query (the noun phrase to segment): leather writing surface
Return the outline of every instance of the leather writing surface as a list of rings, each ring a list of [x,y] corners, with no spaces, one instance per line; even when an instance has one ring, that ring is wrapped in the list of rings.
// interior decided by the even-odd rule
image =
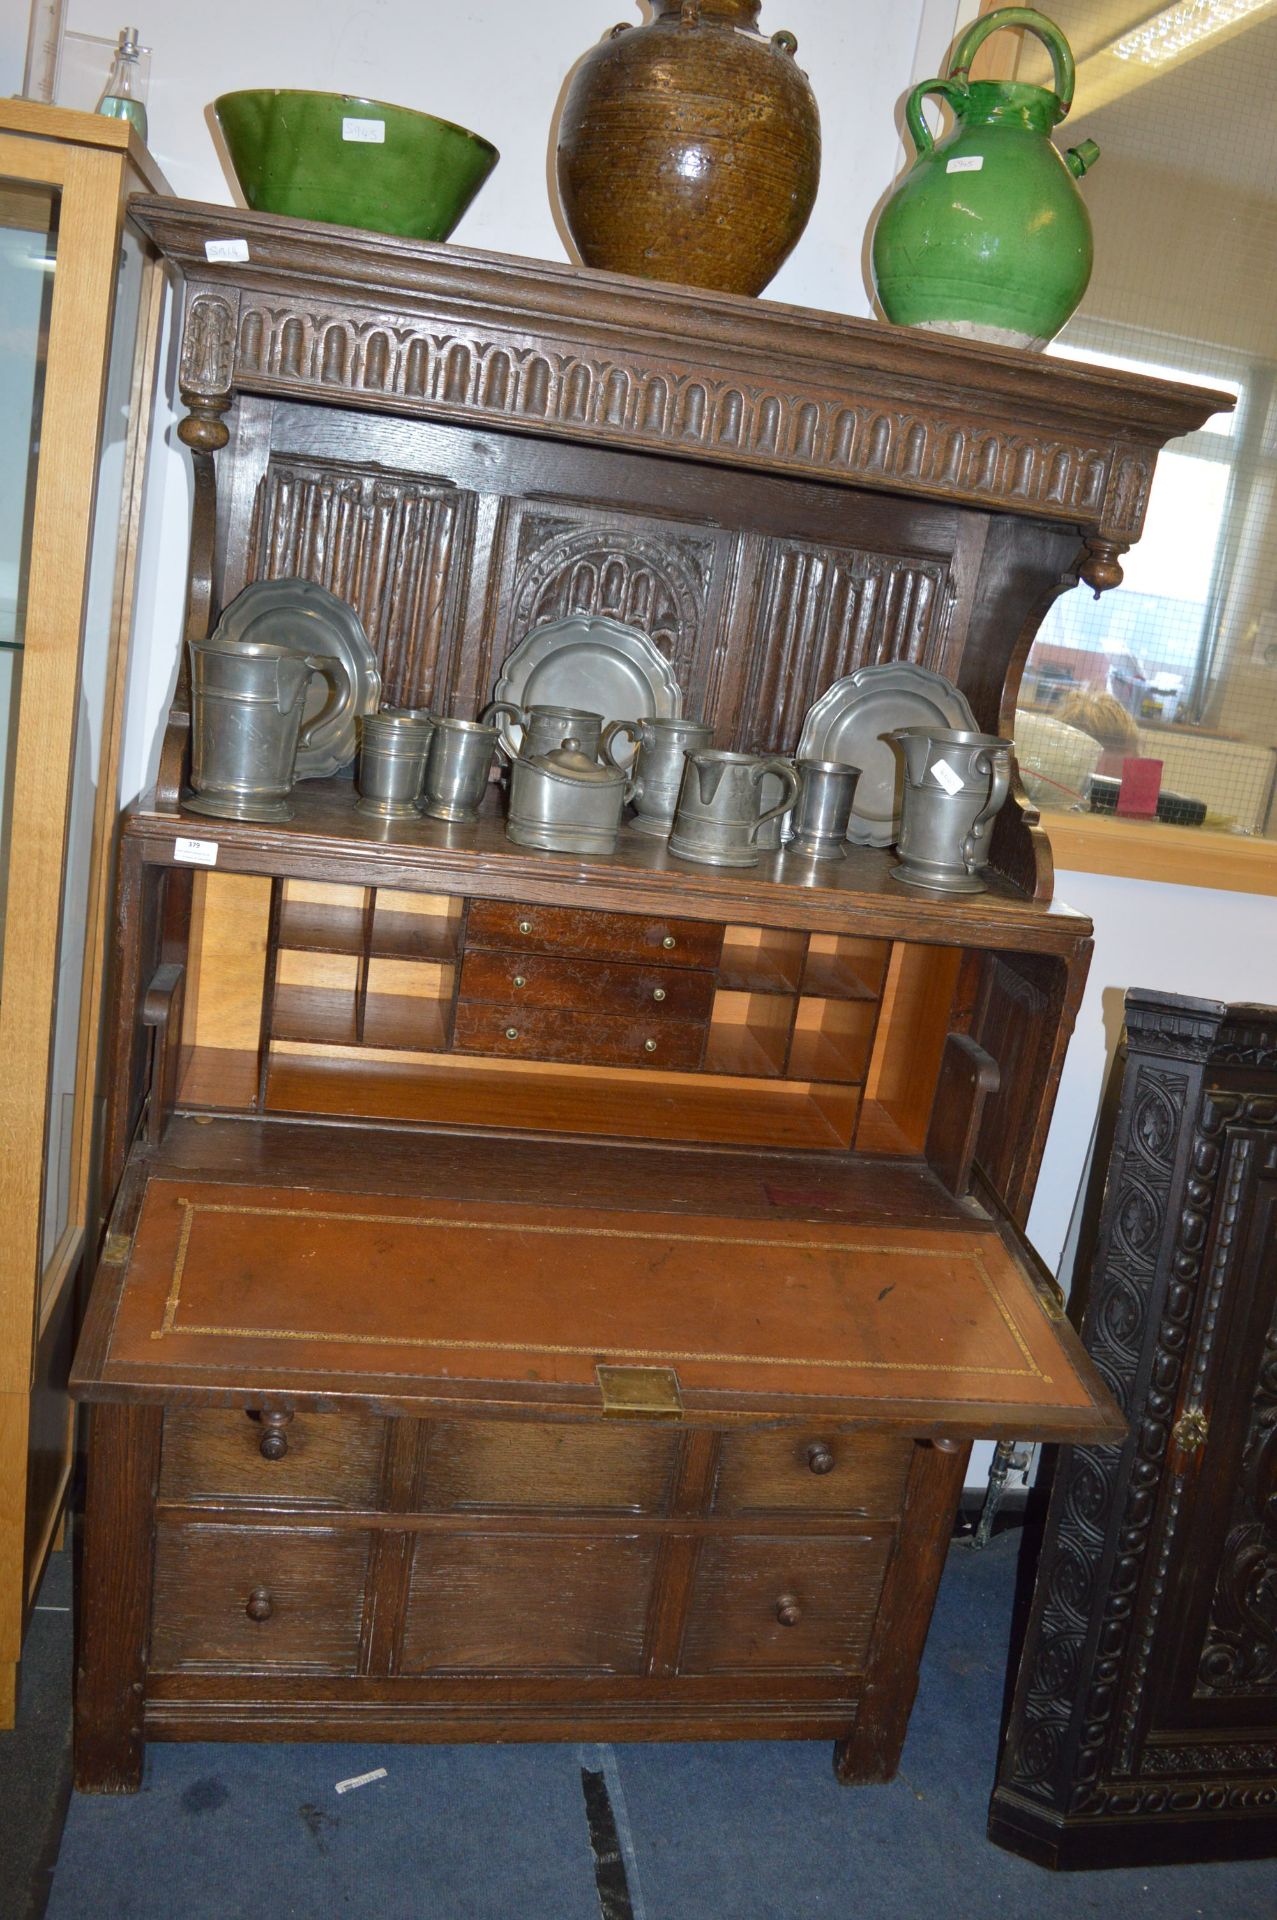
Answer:
[[[155,1178],[145,1193],[104,1377],[140,1385],[180,1370],[234,1366],[246,1381],[306,1374],[393,1376],[408,1383],[496,1381],[593,1388],[599,1362],[673,1367],[684,1389],[740,1394],[764,1411],[767,1396],[880,1402],[895,1396],[943,1407],[974,1403],[1069,1409],[1094,1405],[1028,1281],[992,1230],[862,1229],[831,1222],[789,1223],[500,1203],[453,1203]]]

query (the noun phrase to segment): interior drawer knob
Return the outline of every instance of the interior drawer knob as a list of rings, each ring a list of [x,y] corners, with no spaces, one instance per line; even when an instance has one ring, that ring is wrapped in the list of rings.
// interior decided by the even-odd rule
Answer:
[[[815,1475],[824,1475],[831,1472],[835,1464],[833,1452],[828,1445],[822,1442],[816,1442],[808,1447],[806,1457],[809,1470]]]
[[[255,1622],[264,1622],[273,1615],[273,1602],[270,1592],[261,1586],[252,1590],[248,1598],[245,1609],[247,1617]]]
[[[288,1440],[285,1429],[294,1417],[290,1411],[263,1411],[257,1416],[262,1430],[259,1442],[259,1451],[263,1458],[273,1461],[281,1460],[288,1453]]]
[[[652,1038],[646,1038],[643,1043],[644,1051],[650,1054],[657,1050],[657,1041]]]
[[[802,1615],[801,1607],[796,1597],[791,1594],[781,1596],[775,1608],[777,1622],[783,1627],[794,1627],[800,1622]]]
[[[512,979],[512,984],[515,989],[521,989],[525,987],[527,983],[525,974],[515,974]]]
[[[666,998],[666,990],[660,987],[653,989],[652,999],[656,1002],[664,1002]]]
[[[505,1029],[504,1036],[508,1041],[514,1041],[518,1039],[519,1035],[519,1029],[515,1027],[511,1026]]]
[[[530,920],[525,919],[518,921],[518,932],[522,935],[526,936],[531,934],[532,930],[532,924]]]
[[[677,942],[676,938],[670,934],[663,937],[662,944],[663,948],[667,950],[672,950],[676,948]]]

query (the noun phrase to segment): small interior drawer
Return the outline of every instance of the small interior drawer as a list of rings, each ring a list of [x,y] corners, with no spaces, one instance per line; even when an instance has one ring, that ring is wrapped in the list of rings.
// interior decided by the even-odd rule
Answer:
[[[676,1432],[627,1422],[618,1426],[537,1424],[501,1421],[440,1421],[429,1428],[420,1505],[433,1510],[463,1509],[532,1512],[553,1510],[663,1512],[667,1507],[679,1448]]]
[[[581,1010],[604,1014],[640,1013],[646,1018],[707,1020],[714,1002],[714,975],[699,969],[636,964],[617,964],[578,958],[477,949],[466,953],[460,978],[460,999],[535,1008]]]
[[[589,1013],[459,1001],[455,1013],[453,1044],[456,1051],[571,1063],[694,1071],[701,1066],[707,1029],[703,1023],[643,1017],[602,1017]]]
[[[714,1497],[715,1511],[733,1513],[786,1510],[891,1519],[901,1512],[915,1444],[911,1439],[888,1435],[783,1430],[729,1433],[721,1441]]]
[[[161,1672],[180,1669],[279,1670],[350,1674],[357,1672],[370,1536],[358,1529],[334,1531],[299,1526],[295,1521],[280,1527],[202,1524],[160,1526],[157,1532],[150,1665]]]
[[[359,1414],[319,1414],[299,1412],[285,1421],[265,1421],[255,1411],[173,1408],[165,1413],[160,1486],[161,1503],[212,1501],[250,1504],[367,1509],[378,1506],[385,1432],[383,1421]]]
[[[864,1663],[892,1542],[891,1534],[842,1538],[711,1536],[701,1542],[678,1668],[686,1675],[764,1669],[858,1671]]]
[[[623,961],[658,960],[663,966],[715,968],[725,932],[721,924],[573,909],[476,900],[471,903],[466,930],[466,946],[526,951],[571,953]]]

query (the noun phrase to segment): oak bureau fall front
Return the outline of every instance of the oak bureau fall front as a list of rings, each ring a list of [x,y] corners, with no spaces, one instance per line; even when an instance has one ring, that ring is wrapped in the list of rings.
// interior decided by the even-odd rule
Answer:
[[[813,875],[771,853],[749,870],[679,865],[659,838],[622,830],[614,852],[579,857],[512,846],[495,806],[464,824],[357,814],[348,776],[303,780],[279,824],[189,816],[189,692],[180,682],[154,793],[125,820],[119,858],[103,1190],[112,1200],[74,1378],[89,1411],[88,1513],[77,1707],[77,1779],[90,1790],[135,1789],[149,1738],[351,1739],[832,1737],[842,1779],[887,1779],[897,1764],[970,1441],[979,1436],[1112,1440],[1122,1423],[1022,1234],[1090,951],[1089,923],[1053,902],[1049,844],[1019,791],[998,820],[986,893],[940,900],[891,880],[889,851],[857,846]],[[815,693],[860,665],[904,659],[953,681],[983,729],[996,733],[1043,606],[1079,575],[1106,586],[1139,528],[1156,448],[1209,411],[1209,396],[758,303],[216,209],[151,200],[136,215],[185,280],[179,374],[196,485],[187,639],[199,640],[247,582],[302,576],[358,608],[389,702],[471,716],[521,634],[570,612],[635,621],[724,743],[790,754]],[[247,262],[206,259],[230,223],[247,238]]]

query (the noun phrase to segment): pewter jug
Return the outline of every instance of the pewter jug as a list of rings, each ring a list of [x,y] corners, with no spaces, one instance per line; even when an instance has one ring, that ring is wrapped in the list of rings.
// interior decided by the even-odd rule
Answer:
[[[288,820],[293,814],[288,802],[299,743],[305,739],[302,728],[305,697],[312,674],[331,670],[334,662],[304,656],[269,642],[229,642],[214,635],[190,643],[192,670],[192,780],[195,796],[182,802],[184,810],[220,817],[267,822]]]
[[[687,752],[669,849],[677,857],[697,863],[742,867],[757,865],[760,855],[757,836],[766,823],[784,815],[793,805],[798,793],[798,777],[790,763],[778,757],[708,749]],[[781,781],[782,797],[778,804],[764,811],[761,799],[762,782],[771,773]]]
[[[924,727],[898,729],[884,737],[899,745],[905,765],[901,829],[897,847],[901,863],[892,869],[893,877],[911,884],[953,893],[974,893],[985,889],[982,871],[988,861],[991,823],[1007,798],[1013,742],[983,733]]]
[[[673,824],[687,751],[710,747],[714,728],[696,719],[646,717],[636,720],[618,720],[610,723],[603,733],[601,751],[604,762],[618,768],[625,764],[617,759],[613,742],[625,733],[635,742],[637,751],[626,770],[630,773],[635,811],[629,825],[636,831],[666,838]]]
[[[507,837],[518,844],[577,853],[611,853],[615,847],[630,782],[624,770],[601,766],[570,737],[560,747],[538,756],[519,755],[511,765]]]

